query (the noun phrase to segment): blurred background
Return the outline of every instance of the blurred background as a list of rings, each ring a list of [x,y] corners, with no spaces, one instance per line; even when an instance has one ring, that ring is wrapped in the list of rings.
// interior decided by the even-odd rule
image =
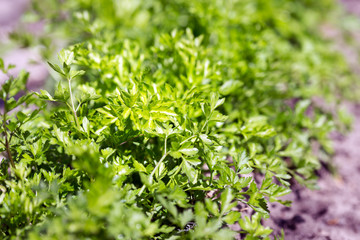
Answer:
[[[150,36],[153,29],[147,27],[150,20],[153,26],[157,26],[166,32],[171,30],[175,27],[190,27],[196,35],[202,34],[202,19],[198,19],[201,14],[192,14],[191,10],[184,8],[186,1],[176,1],[165,8],[163,1],[156,1],[152,0],[146,1],[123,1],[105,0],[101,1],[85,0],[70,1],[66,0],[0,0],[0,55],[4,60],[6,64],[16,64],[15,68],[11,70],[9,74],[17,74],[22,68],[30,72],[29,88],[33,90],[46,86],[51,88],[51,83],[46,83],[45,79],[49,76],[48,68],[42,59],[53,60],[56,52],[67,44],[86,39],[86,33],[78,32],[76,25],[83,21],[91,21],[88,15],[80,15],[81,11],[95,15],[108,25],[107,28],[117,28],[117,35],[121,37],[134,38],[145,35]],[[358,53],[341,40],[341,33],[333,26],[324,24],[324,36],[337,40],[339,50],[346,55],[348,61],[353,67],[354,71],[358,71]],[[360,0],[338,0],[340,8],[344,7],[348,12],[360,16]],[[354,35],[360,35],[357,30],[357,23],[352,23],[352,15],[341,24]],[[335,1],[321,0],[322,6],[329,5]],[[0,84],[7,78],[4,74],[0,72]],[[315,6],[317,1],[300,0]],[[96,23],[93,30],[89,28],[89,32],[96,31]],[[149,38],[139,41],[151,41],[151,36]],[[358,45],[353,41],[351,45]],[[293,7],[296,8],[296,0]],[[166,20],[162,17],[166,15]],[[317,10],[321,12],[322,8]]]
[[[208,7],[207,11],[194,13],[192,8],[197,4],[207,5],[206,0],[195,1],[193,5],[188,4],[188,0],[178,0],[166,5],[166,0],[122,0],[0,0],[0,57],[4,59],[5,64],[15,64],[14,68],[10,70],[9,75],[17,75],[23,68],[30,73],[28,88],[35,91],[41,88],[51,89],[55,81],[45,81],[50,77],[57,79],[49,69],[45,61],[55,61],[57,52],[62,48],[70,44],[85,40],[91,35],[103,34],[102,29],[115,30],[112,36],[104,36],[102,37],[136,39],[144,46],[150,46],[154,41],[152,33],[157,31],[168,32],[175,28],[185,29],[188,27],[192,29],[195,36],[204,34],[206,37],[205,42],[215,43],[222,40],[231,42],[231,36],[227,39],[216,39],[220,35],[212,34],[211,30],[212,19],[207,19],[207,16],[216,17],[216,5]],[[360,0],[339,0],[336,6],[341,11],[345,11],[350,14],[338,19],[335,10],[333,15],[324,17],[323,25],[318,27],[324,37],[334,42],[334,47],[344,55],[353,72],[360,74],[359,60],[360,36],[358,16],[360,16]],[[231,20],[239,17],[245,27],[248,23],[256,28],[257,18],[266,22],[267,13],[278,11],[272,7],[281,8],[283,3],[287,4],[286,11],[282,12],[285,20],[287,15],[296,18],[296,11],[303,11],[304,6],[310,5],[315,12],[310,12],[300,20],[304,28],[311,26],[316,18],[321,18],[322,13],[326,13],[335,1],[331,0],[301,0],[297,1],[273,0],[277,3],[272,6],[266,5],[266,0],[255,1],[264,5],[262,9],[257,5],[255,9],[251,0],[244,0],[244,11],[260,15],[249,19],[245,17],[241,19],[242,13],[235,13],[226,20],[230,21],[223,24],[231,24]],[[280,22],[271,22],[267,25],[276,27],[292,45],[296,45],[297,41],[291,37],[296,36],[297,24],[288,29],[283,28]],[[268,223],[274,228],[293,228],[293,224],[303,223],[301,219],[295,217],[286,222],[278,222]],[[355,129],[350,142],[344,142],[342,146],[346,148],[350,146],[353,150],[345,149],[349,152],[356,150],[360,135],[360,129]],[[309,202],[312,198],[315,203],[313,209],[315,216],[325,203],[320,200],[323,196],[311,197],[311,193],[306,193]],[[306,203],[295,205],[294,211],[302,211],[308,207]],[[337,224],[332,217],[323,222],[327,226],[332,227]],[[308,222],[307,227],[311,228],[313,224],[317,224],[317,217],[313,219],[304,219]],[[0,72],[0,85],[9,77]],[[79,24],[85,25],[90,22],[86,31],[82,31],[83,27],[78,28]],[[332,192],[331,183],[322,185],[328,190]],[[336,210],[341,215],[344,208],[337,205]],[[274,210],[275,216],[280,215],[279,219],[285,213]],[[348,94],[358,95],[353,89],[349,89]],[[215,0],[211,2],[221,5],[225,2]],[[298,216],[294,213],[286,210],[289,216]],[[328,239],[325,233],[318,239]],[[359,113],[359,109],[353,108],[352,113]],[[292,200],[296,199],[296,190]],[[311,45],[308,51],[311,56]],[[321,2],[320,7],[317,6],[317,2]],[[306,43],[306,35],[302,41]],[[224,14],[233,13],[229,10]],[[331,85],[330,81],[326,86]],[[212,14],[208,15],[209,10]],[[330,181],[327,177],[326,181]]]

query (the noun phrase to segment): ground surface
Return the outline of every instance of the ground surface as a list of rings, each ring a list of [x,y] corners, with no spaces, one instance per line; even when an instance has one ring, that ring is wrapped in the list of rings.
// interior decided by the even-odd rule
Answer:
[[[356,240],[360,239],[360,105],[352,103],[345,104],[354,116],[353,128],[350,134],[343,136],[336,134],[333,136],[336,153],[334,159],[334,164],[337,170],[337,174],[334,178],[329,172],[324,169],[319,172],[320,177],[318,183],[320,190],[314,191],[298,186],[293,186],[293,192],[284,199],[293,201],[291,208],[285,207],[279,204],[273,204],[270,208],[271,214],[271,218],[265,221],[265,224],[275,229],[275,233],[279,234],[282,228],[285,231],[285,240]],[[327,29],[327,36],[334,38],[337,43],[339,50],[343,52],[355,72],[359,73],[360,67],[357,57],[357,53],[352,49],[345,45],[343,40],[339,38],[337,31]],[[360,0],[343,0],[341,1],[349,12],[360,16]]]
[[[10,51],[6,51],[6,53],[0,55],[4,60],[6,65],[11,64],[17,65],[16,67],[10,71],[10,75],[17,75],[22,69],[26,69],[30,74],[28,85],[28,89],[35,90],[41,87],[44,83],[48,75],[48,70],[47,66],[41,58],[37,48],[31,49],[21,48],[23,49],[15,49]],[[16,28],[17,24],[23,13],[29,5],[30,0],[0,0],[0,44],[4,43],[6,44],[9,42],[8,35],[12,30]],[[0,85],[7,79],[6,75],[0,72]],[[31,26],[28,27],[29,31],[33,30]]]
[[[336,151],[334,162],[338,170],[338,175],[334,178],[330,173],[325,170],[319,172],[320,177],[319,184],[320,190],[313,191],[295,185],[292,193],[285,198],[293,201],[292,207],[288,208],[275,203],[271,207],[271,218],[265,221],[265,224],[275,229],[275,233],[279,233],[283,228],[285,232],[285,239],[290,240],[306,240],[310,239],[319,240],[356,240],[360,239],[360,123],[360,105],[352,104],[346,104],[354,116],[354,125],[351,133],[345,137],[340,135],[334,134],[334,143]],[[35,88],[43,84],[47,76],[47,67],[41,63],[38,55],[31,50],[19,49],[2,56],[7,63],[16,63],[17,67],[13,73],[23,69],[30,71],[30,87]],[[17,21],[30,0],[0,0],[0,43],[7,40],[7,33],[11,31],[16,25]],[[360,16],[360,0],[341,0],[349,11]],[[348,58],[351,65],[356,67],[356,53],[341,43],[339,45],[341,49]],[[7,77],[0,74],[0,83]],[[336,37],[335,35],[330,33],[330,37]],[[357,67],[360,70],[359,64]]]
[[[359,147],[360,145],[360,105],[349,104],[348,108],[353,113],[355,118],[353,128],[351,133],[345,137],[337,134],[333,135],[336,152],[334,163],[337,167],[338,175],[334,178],[329,172],[324,169],[319,172],[320,178],[318,183],[320,190],[314,191],[298,186],[294,186],[293,192],[285,198],[293,201],[291,209],[274,203],[271,207],[271,218],[265,221],[266,225],[271,226],[278,234],[283,227],[285,234],[285,240],[305,240],[309,239],[320,240],[355,240],[360,239],[360,155]]]

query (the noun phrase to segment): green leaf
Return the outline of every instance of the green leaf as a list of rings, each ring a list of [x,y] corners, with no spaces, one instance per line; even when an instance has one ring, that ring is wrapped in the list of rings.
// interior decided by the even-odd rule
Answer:
[[[218,111],[214,111],[211,116],[210,121],[213,121],[222,122],[226,121],[228,117],[224,115],[223,115],[219,112]]]
[[[178,218],[179,218],[180,223],[180,227],[183,228],[187,225],[186,224],[192,220],[193,220],[193,213],[191,209],[188,209],[184,211],[185,212],[180,213]]]
[[[41,99],[52,101],[57,101],[45,90],[40,90],[40,94],[38,93],[34,93]]]
[[[167,169],[164,163],[162,161],[160,164],[159,162],[159,166],[155,172],[155,176],[158,181],[165,177],[167,172]]]
[[[141,172],[143,172],[148,173],[146,167],[145,169],[144,165],[135,160],[133,160],[133,165],[136,171]]]
[[[219,94],[216,92],[211,92],[210,97],[210,101],[211,111],[213,111],[217,106],[221,105],[224,101],[224,99],[220,99],[219,101]]]
[[[63,87],[61,81],[59,81],[57,89],[55,91],[54,95],[54,99],[58,100],[59,101],[65,102],[70,98],[70,94],[68,89],[64,88]]]
[[[65,63],[68,67],[69,66],[73,63],[74,59],[74,52],[73,52],[69,50],[67,50],[63,49],[59,52],[58,57],[61,63]]]
[[[19,121],[20,122],[24,122],[27,117],[27,115],[20,111],[19,112],[18,111],[16,115]]]
[[[221,94],[226,96],[238,90],[244,84],[238,80],[229,80],[225,82],[224,82],[220,89],[219,89]]]
[[[169,155],[170,153],[170,157],[171,156],[176,159],[178,159],[182,157],[182,156],[181,152],[177,151],[170,151]]]
[[[88,119],[86,118],[88,117],[84,117],[82,121],[82,128],[84,132],[88,135],[89,135],[90,131],[90,123]]]
[[[208,135],[204,134],[200,134],[200,138],[203,142],[204,143],[208,145],[211,145],[212,143],[212,142],[208,137]]]
[[[66,75],[64,71],[56,64],[53,64],[49,62],[47,62],[52,69],[57,72],[64,77],[66,77]]]
[[[223,218],[224,221],[228,224],[235,224],[233,223],[238,222],[241,217],[241,213],[236,211],[232,211],[230,212],[224,217]]]
[[[239,174],[248,174],[254,171],[254,169],[250,167],[244,167],[239,170]]]
[[[175,206],[172,202],[165,200],[166,199],[161,196],[159,196],[157,197],[159,201],[170,213],[174,218],[177,218],[178,216],[178,212]]]
[[[213,200],[207,198],[206,200],[205,198],[205,205],[208,211],[215,216],[219,216],[220,214],[219,209],[217,203],[217,201],[213,201]]]
[[[227,188],[222,192],[221,197],[221,213],[222,215],[227,212],[231,210],[232,208],[236,206],[237,203],[235,202],[231,203],[234,197],[234,194],[233,196],[231,188]]]
[[[217,100],[217,101],[214,108],[216,108],[221,105],[225,102],[225,98],[224,98]]]
[[[187,156],[193,156],[197,154],[199,150],[197,148],[193,147],[191,148],[183,148],[178,150],[178,152],[179,152]]]
[[[198,175],[197,171],[186,161],[184,160],[182,165],[182,169],[184,173],[185,173],[188,178],[190,182],[194,184],[197,181]]]
[[[7,128],[12,132],[16,130],[17,128],[18,127],[16,122],[11,121],[11,123],[10,121],[7,125]]]
[[[71,70],[70,73],[70,79],[73,79],[79,76],[81,76],[85,74],[85,71],[81,70],[79,71],[73,70]]]

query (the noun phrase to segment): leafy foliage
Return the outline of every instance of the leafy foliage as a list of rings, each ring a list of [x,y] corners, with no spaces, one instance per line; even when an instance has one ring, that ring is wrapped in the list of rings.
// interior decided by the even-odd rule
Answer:
[[[1,236],[5,238],[58,239],[233,239],[236,233],[244,233],[247,239],[269,239],[272,230],[261,225],[261,220],[269,216],[268,202],[288,203],[278,198],[288,194],[291,178],[310,187],[315,187],[315,171],[333,152],[328,134],[348,121],[317,105],[314,96],[319,96],[330,102],[337,102],[333,95],[346,93],[346,88],[353,84],[348,68],[341,57],[329,50],[330,44],[317,35],[315,25],[320,23],[321,16],[315,12],[320,8],[333,9],[331,1],[244,0],[240,1],[102,1],[78,0],[64,2],[61,9],[50,7],[58,1],[47,1],[44,5],[34,2],[35,9],[50,21],[58,21],[59,11],[70,13],[69,21],[61,25],[63,31],[71,27],[73,32],[67,36],[70,45],[58,53],[58,64],[53,61],[48,62],[58,80],[55,89],[16,97],[25,84],[28,75],[24,72],[15,78],[11,77],[2,87],[0,96],[4,103],[1,126],[1,151],[6,153],[1,163],[0,187],[2,192],[0,199]],[[254,210],[252,216],[243,216],[236,206],[245,206]],[[238,224],[242,231],[236,232],[226,226]],[[14,110],[24,103],[33,106]],[[49,24],[50,29],[57,28],[58,24]],[[2,72],[7,71],[1,60]]]

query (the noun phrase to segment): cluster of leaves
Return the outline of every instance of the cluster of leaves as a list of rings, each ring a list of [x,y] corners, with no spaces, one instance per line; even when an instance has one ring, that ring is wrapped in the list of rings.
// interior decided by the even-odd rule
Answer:
[[[268,239],[272,230],[261,225],[261,219],[269,217],[268,202],[290,203],[278,198],[289,193],[290,179],[295,180],[310,187],[315,187],[315,171],[332,153],[329,132],[349,121],[343,112],[336,114],[317,105],[314,95],[333,103],[352,83],[351,76],[343,59],[329,49],[330,44],[318,35],[314,26],[320,24],[318,9],[333,9],[331,1],[242,0],[226,1],[189,1],[185,0],[159,1],[72,0],[63,2],[60,9],[47,6],[58,1],[34,2],[35,9],[51,22],[67,15],[69,23],[60,24],[62,29],[73,28],[68,41],[73,43],[58,53],[58,63],[48,63],[59,80],[53,91],[42,90],[38,93],[21,92],[28,76],[25,72],[15,78],[9,77],[0,92],[4,107],[0,130],[4,137],[0,144],[4,156],[1,162],[0,187],[0,233],[3,238],[60,239],[233,239],[237,233],[248,239]],[[252,208],[252,216],[241,216],[242,208]],[[227,226],[239,225],[241,230],[235,232]],[[6,73],[7,69],[1,61],[1,70]]]

